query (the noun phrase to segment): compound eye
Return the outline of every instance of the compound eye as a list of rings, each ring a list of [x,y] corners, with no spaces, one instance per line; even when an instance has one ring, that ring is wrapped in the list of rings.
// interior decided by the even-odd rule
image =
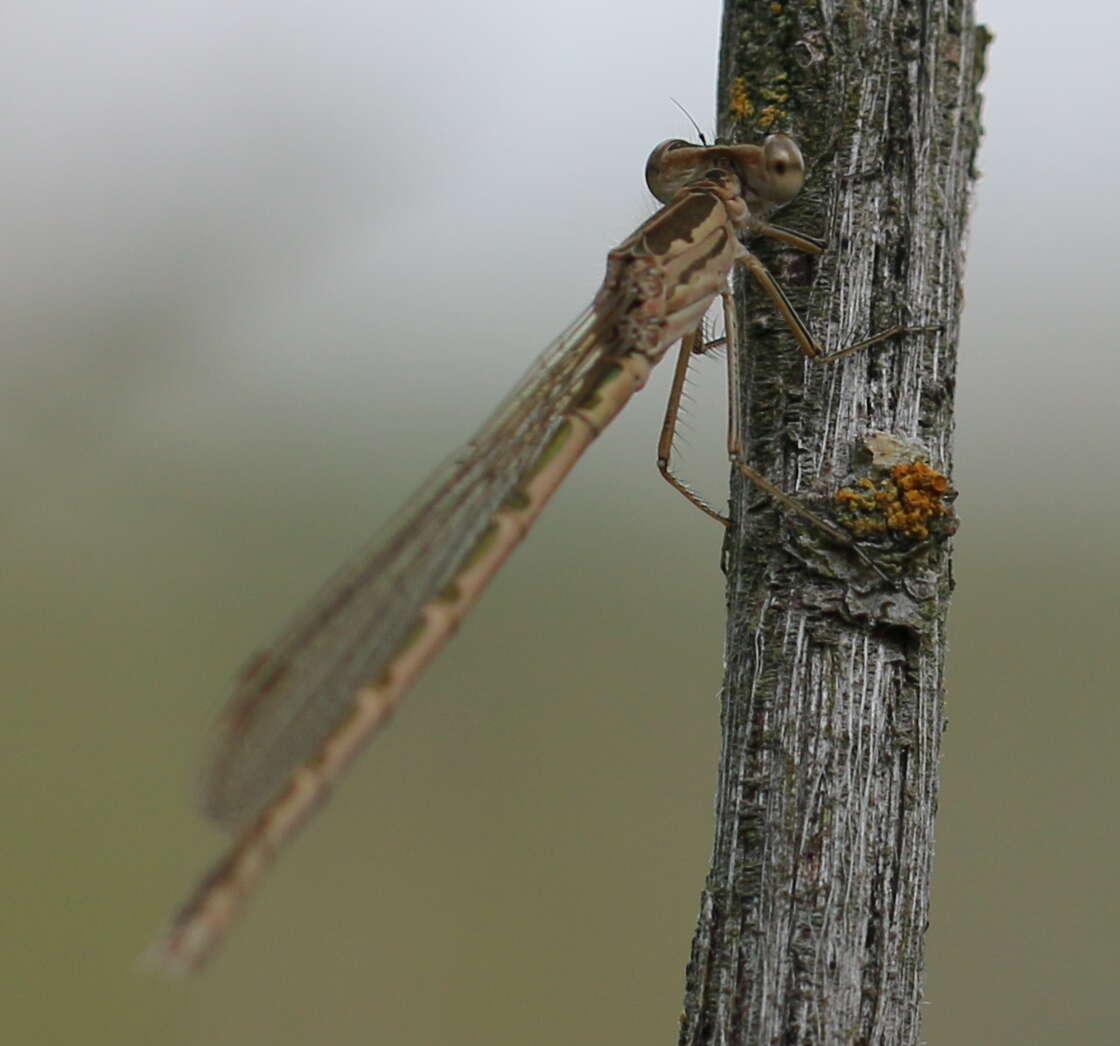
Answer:
[[[683,140],[672,139],[661,143],[651,153],[647,162],[645,175],[648,187],[661,203],[667,204],[682,187],[697,177],[709,162],[708,149],[697,147]]]
[[[786,135],[778,134],[766,138],[763,147],[763,162],[766,178],[765,198],[775,203],[783,203],[793,198],[802,188],[804,180],[804,163],[801,152],[795,142]]]

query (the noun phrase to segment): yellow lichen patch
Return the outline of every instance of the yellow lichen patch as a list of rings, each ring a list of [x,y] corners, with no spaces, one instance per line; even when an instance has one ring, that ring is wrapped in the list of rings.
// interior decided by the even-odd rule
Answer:
[[[780,107],[771,105],[766,107],[760,111],[757,122],[762,129],[769,129],[779,122],[783,119],[784,112]]]
[[[735,118],[746,121],[754,114],[754,106],[749,97],[745,77],[737,77],[731,82],[729,94],[729,111]]]
[[[930,536],[929,526],[933,520],[947,515],[949,511],[945,498],[950,491],[948,479],[923,461],[894,465],[887,477],[876,483],[869,479],[859,480],[854,487],[843,488],[835,496],[843,524],[858,538],[867,538],[889,534],[920,542]]]
[[[761,89],[759,93],[763,100],[779,105],[783,105],[789,101],[789,90],[784,84],[785,78],[785,74],[780,74],[774,77],[774,86]]]

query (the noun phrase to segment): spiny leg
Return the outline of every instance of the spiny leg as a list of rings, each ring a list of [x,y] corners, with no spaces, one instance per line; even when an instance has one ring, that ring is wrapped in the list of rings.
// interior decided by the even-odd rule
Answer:
[[[725,320],[725,336],[705,343],[701,328],[682,341],[658,446],[658,467],[665,479],[705,514],[725,524],[729,521],[671,473],[669,463],[690,358],[720,345],[727,345],[729,423],[728,428],[728,457],[736,470],[785,509],[806,520],[840,546],[850,549],[880,577],[889,580],[872,557],[862,550],[850,534],[832,525],[774,484],[745,461],[738,397],[739,375],[737,351],[737,326],[730,290],[721,291]],[[738,259],[771,300],[785,321],[803,353],[817,362],[831,362],[900,335],[941,331],[941,326],[895,326],[839,350],[829,352],[814,338],[779,284],[755,255],[743,248]],[[818,253],[824,250],[824,242],[781,227],[757,222],[751,231],[810,253]]]
[[[864,564],[885,580],[889,580],[873,558],[861,549],[850,534],[829,523],[769,480],[746,463],[742,435],[742,421],[738,395],[740,382],[737,346],[738,333],[733,300],[729,289],[722,293],[726,329],[729,418],[727,447],[729,459],[736,470],[786,510],[803,518],[838,545],[852,550]]]
[[[814,338],[777,281],[756,256],[745,248],[738,260],[772,301],[786,323],[803,353],[818,363],[832,362],[895,337],[912,333],[936,333],[943,329],[939,326],[914,326],[896,325],[842,349],[829,352]],[[825,249],[825,241],[778,226],[751,220],[750,231],[754,234],[768,237],[807,253],[822,253]],[[693,351],[702,352],[727,343],[726,336],[703,344],[702,348]]]
[[[698,494],[671,472],[670,461],[678,422],[683,391],[687,380],[688,367],[692,356],[706,351],[712,345],[703,341],[703,328],[698,326],[695,331],[681,339],[677,361],[658,443],[657,464],[662,477],[690,502],[710,517],[724,525],[730,522]]]
[[[749,234],[764,236],[786,244],[804,252],[816,254],[822,253],[828,248],[825,240],[798,232],[782,226],[773,225],[752,217],[748,219]]]
[[[786,510],[804,518],[838,545],[853,549],[862,561],[882,576],[882,571],[855,543],[852,536],[827,522],[745,463],[741,431],[741,422],[737,393],[739,386],[738,356],[735,350],[737,334],[733,300],[729,289],[721,292],[725,320],[725,337],[717,342],[704,343],[702,327],[682,339],[658,444],[658,468],[664,478],[688,500],[707,515],[727,526],[730,521],[674,475],[670,469],[670,460],[689,363],[693,355],[705,352],[714,344],[727,342],[728,347],[727,360],[728,382],[728,429],[727,444],[728,456],[733,467]]]
[[[737,259],[769,298],[785,322],[802,352],[818,362],[831,362],[898,336],[913,333],[933,333],[941,330],[941,326],[912,326],[896,325],[841,349],[830,352],[815,339],[778,282],[757,257],[743,246]],[[775,226],[761,226],[756,231],[801,249],[816,252],[821,249],[814,240]]]

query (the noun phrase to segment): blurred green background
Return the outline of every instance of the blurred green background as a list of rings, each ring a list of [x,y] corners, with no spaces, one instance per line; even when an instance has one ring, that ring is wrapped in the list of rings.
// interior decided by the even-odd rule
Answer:
[[[560,1043],[672,1042],[709,845],[723,632],[718,530],[657,478],[653,450],[669,367],[591,453],[457,638],[257,898],[248,919],[204,977],[176,984],[137,971],[137,957],[223,842],[190,804],[207,733],[236,669],[474,426],[597,287],[606,250],[652,210],[641,167],[655,142],[692,133],[670,94],[710,130],[719,5],[572,3],[542,19],[534,5],[141,4],[45,5],[10,12],[0,47],[3,212],[0,390],[4,620],[0,995],[9,1042],[45,1044]],[[1117,343],[1113,325],[1118,14],[1105,2],[1078,4],[1076,23],[1050,4],[989,0],[980,15],[994,29],[959,378],[957,580],[924,1037],[933,1046],[1110,1041],[1115,1032],[1116,813]],[[697,366],[686,472],[718,500],[724,489],[722,368]]]

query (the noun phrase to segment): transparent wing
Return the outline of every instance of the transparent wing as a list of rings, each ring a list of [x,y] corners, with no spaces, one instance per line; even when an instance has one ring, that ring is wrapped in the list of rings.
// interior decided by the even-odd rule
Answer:
[[[517,386],[470,441],[432,474],[369,547],[338,572],[270,647],[246,668],[220,724],[220,734],[204,783],[204,808],[209,817],[234,826],[252,818],[284,785],[292,771],[308,760],[347,714],[357,689],[379,677],[419,620],[422,606],[449,584],[498,509],[536,459],[597,368],[609,357],[609,321],[590,306],[543,352]]]

